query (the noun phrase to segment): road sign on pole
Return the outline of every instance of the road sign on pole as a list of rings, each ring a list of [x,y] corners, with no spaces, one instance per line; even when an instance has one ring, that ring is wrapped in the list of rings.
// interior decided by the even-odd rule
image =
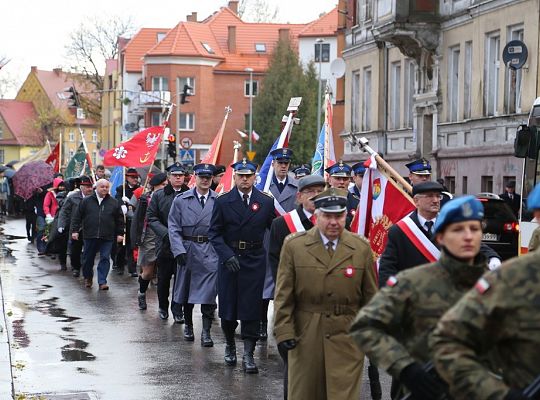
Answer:
[[[180,141],[182,148],[187,150],[191,148],[193,144],[193,140],[188,137],[183,137]]]
[[[184,165],[194,165],[195,161],[195,151],[194,149],[190,150],[182,149],[180,151],[180,162]]]
[[[249,160],[249,161],[253,161],[254,157],[255,157],[256,153],[255,151],[246,151],[246,154]]]

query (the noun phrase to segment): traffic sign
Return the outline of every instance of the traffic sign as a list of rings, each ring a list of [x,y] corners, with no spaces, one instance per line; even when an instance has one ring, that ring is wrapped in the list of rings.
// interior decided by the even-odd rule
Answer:
[[[505,64],[511,68],[516,69],[521,69],[527,60],[528,56],[528,50],[524,42],[519,40],[513,40],[508,42],[503,51],[503,60]]]
[[[184,165],[194,165],[195,157],[195,149],[191,150],[181,149],[180,152],[180,163]]]
[[[191,139],[188,137],[183,137],[180,142],[182,148],[187,150],[191,148],[193,144],[192,139]]]
[[[253,161],[254,157],[255,157],[256,153],[255,151],[246,151],[246,154],[249,160],[249,161]]]

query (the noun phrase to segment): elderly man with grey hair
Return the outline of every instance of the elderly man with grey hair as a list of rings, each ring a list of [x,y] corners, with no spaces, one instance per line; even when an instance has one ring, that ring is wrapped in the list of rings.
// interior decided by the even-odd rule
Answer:
[[[118,201],[109,195],[110,183],[105,179],[101,179],[96,182],[96,189],[91,195],[81,200],[72,218],[72,240],[78,240],[81,230],[84,241],[84,251],[83,274],[86,288],[92,287],[93,281],[93,265],[95,256],[99,250],[100,259],[97,267],[99,290],[108,290],[107,279],[110,266],[110,255],[114,240],[122,243],[124,236],[124,224],[123,215]]]

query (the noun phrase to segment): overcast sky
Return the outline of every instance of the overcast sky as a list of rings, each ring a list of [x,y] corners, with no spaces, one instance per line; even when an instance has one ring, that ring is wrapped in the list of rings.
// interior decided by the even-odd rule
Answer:
[[[17,80],[18,86],[25,79],[33,65],[46,71],[58,66],[68,66],[65,56],[65,46],[69,39],[69,34],[80,24],[90,17],[103,17],[115,15],[126,15],[131,17],[137,27],[173,27],[193,11],[197,12],[200,21],[221,7],[228,4],[228,0],[162,0],[157,2],[137,0],[94,0],[90,2],[82,2],[70,0],[16,0],[4,5],[0,18],[0,57],[6,57],[11,60],[0,72],[0,73]],[[321,13],[330,11],[337,4],[337,0],[265,0],[273,7],[278,7],[278,22],[303,23],[316,19]],[[16,92],[11,90],[5,97],[12,98]]]

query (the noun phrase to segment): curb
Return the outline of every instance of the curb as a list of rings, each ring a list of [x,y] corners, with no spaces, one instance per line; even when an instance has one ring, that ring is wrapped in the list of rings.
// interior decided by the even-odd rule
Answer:
[[[5,310],[5,305],[2,287],[2,278],[0,274],[0,399],[14,399],[14,393],[13,378],[11,364],[10,340],[8,330],[8,322]],[[0,264],[3,264],[3,244],[0,242]],[[4,232],[1,229],[0,232]]]

